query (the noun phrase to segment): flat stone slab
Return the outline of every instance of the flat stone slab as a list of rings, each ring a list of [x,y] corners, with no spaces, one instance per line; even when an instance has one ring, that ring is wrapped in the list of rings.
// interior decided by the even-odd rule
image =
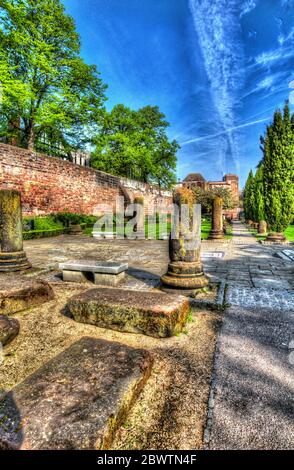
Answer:
[[[168,337],[172,336],[180,332],[186,322],[189,311],[189,301],[187,297],[172,294],[172,295],[156,292],[141,291],[139,292],[121,289],[105,288],[98,288],[89,290],[72,298],[68,304],[68,308],[76,321],[116,330],[124,332],[139,333],[159,338]]]
[[[126,271],[128,268],[128,264],[124,263],[108,262],[102,262],[90,260],[78,260],[76,261],[72,261],[65,263],[60,263],[59,266],[60,269],[66,271],[82,271],[96,273],[110,274],[117,275],[122,272]]]
[[[239,306],[243,308],[271,309],[277,312],[294,312],[294,290],[269,289],[263,285],[261,288],[252,288],[240,285],[229,285],[226,294],[226,303],[235,306]]]
[[[277,251],[276,256],[282,259],[287,261],[291,261],[294,262],[294,250],[284,250],[280,252],[278,252]]]
[[[262,288],[264,287],[268,289],[273,289],[284,290],[291,289],[291,286],[288,281],[284,279],[280,280],[276,278],[270,277],[272,278],[253,278],[252,280],[254,287],[258,288]]]
[[[18,320],[10,318],[4,315],[0,315],[0,343],[4,346],[10,342],[18,335],[20,327]]]
[[[2,275],[0,278],[0,314],[8,315],[37,306],[53,299],[54,299],[54,293],[52,288],[46,281],[28,279],[23,276],[18,276]]]
[[[41,450],[82,450],[109,449],[116,430],[122,423],[130,407],[143,387],[150,374],[153,361],[151,355],[145,350],[132,348],[119,343],[84,337],[35,372],[23,382],[15,387],[0,403],[0,449]]]

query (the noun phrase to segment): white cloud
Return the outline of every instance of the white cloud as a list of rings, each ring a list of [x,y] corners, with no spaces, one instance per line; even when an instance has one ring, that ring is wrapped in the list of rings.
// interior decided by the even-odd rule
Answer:
[[[255,57],[255,62],[257,65],[266,66],[271,65],[276,62],[288,59],[294,56],[294,52],[293,48],[289,47],[287,48],[279,48],[265,52],[262,53]]]
[[[183,146],[198,142],[207,140],[224,135],[225,134],[233,131],[238,130],[258,124],[269,120],[270,118],[271,117],[267,117],[265,118],[264,118],[245,123],[237,125],[229,129],[226,129],[225,131],[200,137],[197,137],[184,142],[180,142],[180,145]]]
[[[249,13],[254,9],[256,8],[257,4],[257,0],[247,0],[241,8],[242,8],[241,10],[240,17],[241,17]]]
[[[219,141],[220,153],[219,164],[224,166],[227,156],[231,157],[236,165],[238,165],[238,155],[240,147],[237,134],[232,132],[235,127],[235,110],[239,103],[239,95],[244,83],[244,55],[239,16],[241,12],[253,7],[256,2],[248,1],[239,3],[235,0],[190,0],[190,8],[204,61],[205,68],[210,84],[211,97],[217,114],[215,118],[218,125],[225,131],[221,134],[226,136]]]

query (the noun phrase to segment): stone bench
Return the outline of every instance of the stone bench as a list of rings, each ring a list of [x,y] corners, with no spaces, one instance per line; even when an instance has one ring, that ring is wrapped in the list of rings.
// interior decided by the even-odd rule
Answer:
[[[143,387],[151,372],[153,361],[152,357],[147,351],[130,347],[116,342],[84,337],[43,366],[10,391],[0,402],[0,449],[39,450],[83,450],[108,449],[119,426],[123,423],[130,407]]]
[[[124,264],[113,262],[99,262],[91,260],[77,260],[59,264],[59,269],[61,269],[63,274],[63,281],[83,283],[93,279],[95,284],[99,285],[116,286],[125,278],[125,272],[128,268],[128,264]]]
[[[68,308],[76,321],[125,332],[138,333],[160,338],[173,336],[181,331],[186,322],[189,311],[189,301],[186,297],[173,294],[169,294],[158,292],[142,291],[141,292],[121,289],[105,288],[91,289],[81,294],[74,296],[68,303]]]

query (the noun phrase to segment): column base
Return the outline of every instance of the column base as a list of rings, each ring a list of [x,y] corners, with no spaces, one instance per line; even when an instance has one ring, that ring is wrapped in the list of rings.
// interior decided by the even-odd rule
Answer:
[[[222,230],[220,231],[211,231],[209,236],[208,239],[211,240],[219,240],[224,239],[224,234]]]
[[[14,272],[26,270],[32,267],[31,263],[28,260],[25,251],[21,251],[19,252],[8,253],[4,252],[0,252],[0,272]]]
[[[278,243],[279,242],[285,242],[286,240],[286,238],[283,233],[272,232],[270,233],[269,233],[266,239],[266,241],[274,242]]]
[[[177,262],[173,262],[169,264],[168,272],[161,279],[162,285],[161,290],[168,292],[180,294],[190,296],[196,291],[208,286],[209,284],[209,280],[203,272],[202,264],[198,262],[199,263]]]

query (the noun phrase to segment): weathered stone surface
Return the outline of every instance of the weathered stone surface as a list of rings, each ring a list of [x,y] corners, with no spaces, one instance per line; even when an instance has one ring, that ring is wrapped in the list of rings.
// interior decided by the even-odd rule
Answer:
[[[276,256],[284,260],[289,261],[294,261],[294,250],[292,250],[288,249],[290,250],[285,250],[276,253]]]
[[[89,280],[86,275],[86,273],[78,271],[63,270],[62,273],[62,278],[64,282],[70,282],[83,283],[87,283]]]
[[[212,216],[212,229],[210,233],[209,238],[211,240],[219,240],[224,238],[223,225],[223,201],[221,197],[217,196],[216,196],[213,201]]]
[[[113,286],[114,287],[118,286],[125,278],[125,272],[121,272],[121,273],[114,275],[112,274],[94,273],[94,283],[97,285]]]
[[[178,296],[155,292],[143,292],[129,291],[120,289],[102,288],[98,288],[89,290],[72,298],[68,304],[69,309],[76,321],[83,323],[89,323],[104,328],[108,328],[125,332],[138,333],[156,337],[168,337],[180,332],[186,321],[189,310],[189,303],[188,299],[182,296]]]
[[[59,267],[61,270],[72,271],[81,271],[97,273],[112,274],[118,274],[128,269],[128,264],[124,263],[94,261],[92,260],[75,260],[77,261],[72,261],[60,264]]]
[[[2,274],[0,278],[0,314],[8,315],[36,306],[53,299],[54,297],[54,292],[50,285],[44,281],[25,279],[25,276],[20,276],[8,277]]]
[[[84,337],[46,364],[17,386],[0,402],[0,449],[43,450],[75,449],[80,450],[107,449],[111,444],[116,429],[123,421],[130,407],[148,378],[152,367],[152,358],[148,352],[140,349],[134,349],[118,343]]]
[[[117,196],[124,196],[126,203],[131,203],[135,195],[143,194],[146,206],[154,204],[170,205],[172,201],[171,193],[155,185],[151,185],[105,173],[91,168],[78,165],[62,159],[53,159],[49,156],[38,154],[33,151],[0,143],[0,168],[1,180],[9,182],[9,187],[21,191],[23,205],[26,215],[50,214],[67,211],[80,214],[97,215],[101,213],[101,204],[115,208]]]
[[[69,230],[69,234],[72,235],[79,235],[83,233],[83,231],[80,225],[78,224],[72,224],[74,225],[70,225]]]
[[[209,284],[209,281],[203,272],[203,266],[200,255],[201,249],[201,205],[195,203],[195,195],[191,189],[182,188],[175,191],[174,196],[174,204],[176,204],[178,210],[175,211],[173,217],[173,228],[171,234],[169,247],[170,257],[171,261],[168,266],[168,271],[165,275],[161,277],[162,285],[162,290],[169,292],[178,292],[188,296],[194,294],[197,289],[201,289]]]
[[[4,315],[0,315],[0,342],[3,346],[9,343],[10,342],[18,335],[20,326],[18,321],[16,319],[8,318],[8,317]]]
[[[282,233],[274,232],[270,232],[267,237],[265,241],[277,243],[282,242],[284,242],[286,239],[285,235]]]
[[[267,233],[267,225],[266,221],[262,220],[261,220],[258,225],[258,233],[262,235]]]
[[[20,194],[18,191],[10,190],[0,190],[0,272],[9,272],[25,270],[31,267],[23,250],[22,223],[21,200]]]

